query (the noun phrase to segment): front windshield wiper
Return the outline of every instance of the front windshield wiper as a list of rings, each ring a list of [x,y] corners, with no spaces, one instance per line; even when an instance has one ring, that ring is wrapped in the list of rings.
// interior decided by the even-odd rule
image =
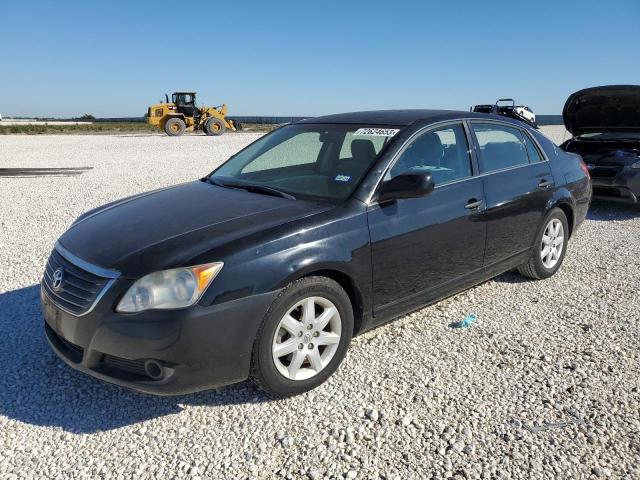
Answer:
[[[209,182],[215,185],[227,188],[233,188],[242,189],[253,193],[257,193],[280,197],[289,199],[296,200],[296,197],[290,194],[271,187],[260,185],[251,184],[231,183],[223,183],[217,180],[213,180],[212,178],[209,178]]]

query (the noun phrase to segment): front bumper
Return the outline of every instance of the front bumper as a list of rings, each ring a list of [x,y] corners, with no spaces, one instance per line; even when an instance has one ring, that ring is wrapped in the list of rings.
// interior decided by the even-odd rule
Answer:
[[[613,200],[628,203],[638,203],[640,200],[640,170],[627,167],[614,177],[609,178],[596,176],[592,177],[593,195],[593,199]]]
[[[255,295],[207,307],[197,305],[183,310],[142,312],[138,314],[119,314],[112,310],[108,299],[100,302],[90,314],[79,317],[66,312],[59,308],[41,286],[41,302],[45,323],[46,336],[54,352],[71,367],[102,380],[147,393],[165,395],[190,393],[242,381],[248,377],[253,343],[263,317],[278,292]],[[164,369],[161,378],[151,378],[145,369],[145,364],[152,361]]]

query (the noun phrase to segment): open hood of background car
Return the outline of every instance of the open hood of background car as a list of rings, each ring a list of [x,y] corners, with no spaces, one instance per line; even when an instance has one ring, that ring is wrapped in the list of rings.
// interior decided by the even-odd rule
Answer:
[[[565,104],[563,111],[563,119],[566,128],[575,136],[590,132],[599,132],[633,130],[640,131],[640,86],[627,85],[595,87],[581,90],[570,95]]]

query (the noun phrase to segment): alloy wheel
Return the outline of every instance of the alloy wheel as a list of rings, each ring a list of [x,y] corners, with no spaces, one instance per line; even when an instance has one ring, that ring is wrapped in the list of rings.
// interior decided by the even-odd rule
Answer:
[[[341,339],[342,323],[339,311],[331,301],[323,297],[314,296],[303,299],[294,304],[281,319],[276,329],[272,344],[272,357],[278,371],[286,378],[297,381],[311,378],[324,369],[330,362],[337,350]]]
[[[545,268],[552,269],[558,262],[562,254],[564,243],[564,229],[562,223],[558,218],[553,218],[547,225],[543,234],[540,249],[540,254],[542,262]]]

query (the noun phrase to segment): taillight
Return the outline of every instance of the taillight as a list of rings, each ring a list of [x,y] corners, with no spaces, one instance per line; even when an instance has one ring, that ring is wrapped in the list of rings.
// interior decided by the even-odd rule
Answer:
[[[581,159],[579,159],[579,165],[582,171],[590,178],[590,172],[587,166],[583,160]]]

